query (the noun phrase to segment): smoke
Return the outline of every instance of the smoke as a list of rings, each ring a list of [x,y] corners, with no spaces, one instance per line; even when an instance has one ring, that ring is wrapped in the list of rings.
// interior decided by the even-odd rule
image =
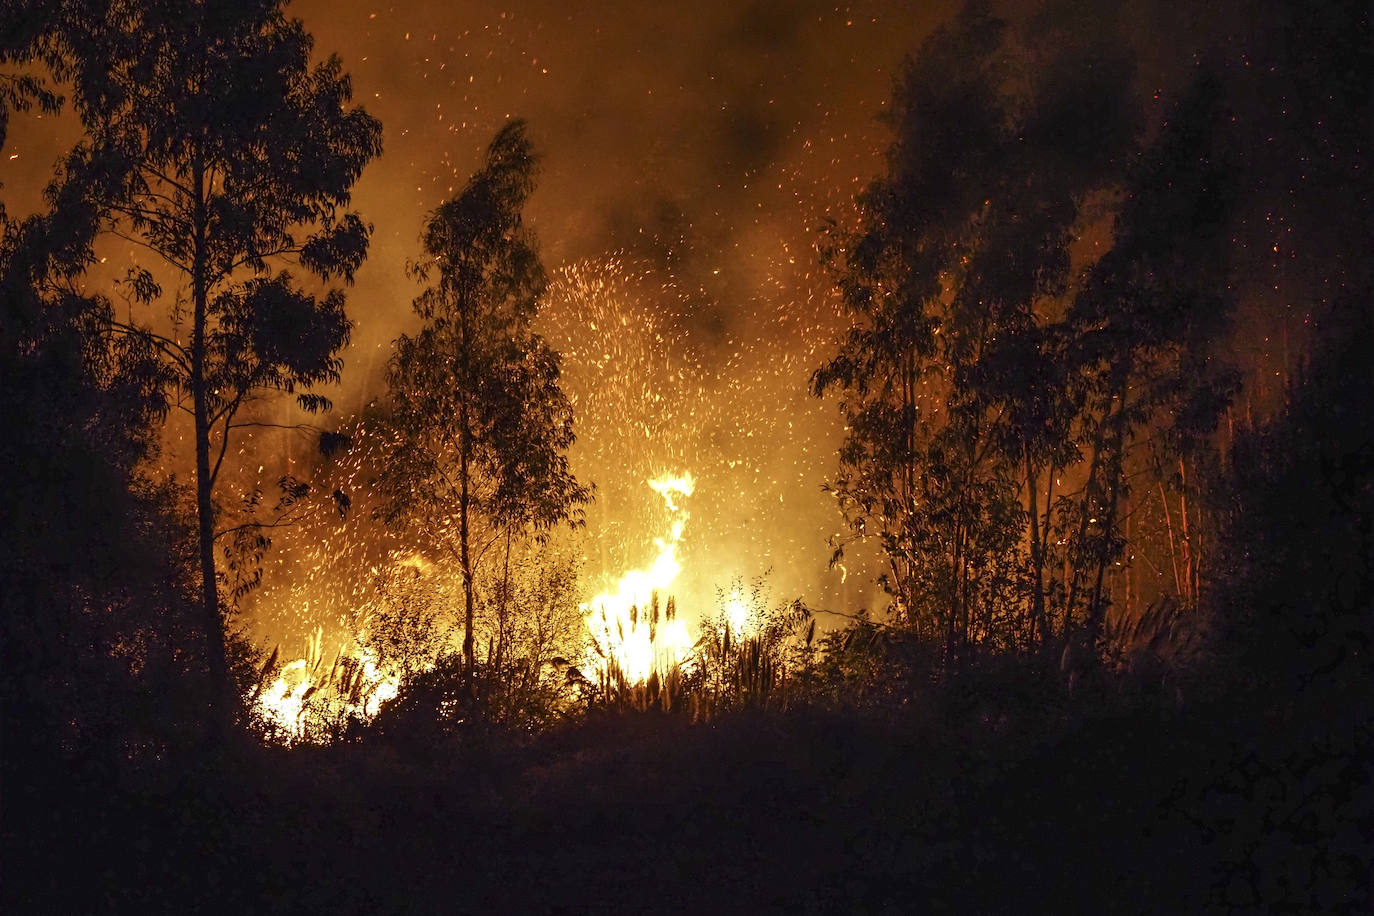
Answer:
[[[901,2],[844,7],[819,3],[575,4],[537,0],[509,10],[473,3],[408,3],[381,7],[308,1],[291,7],[315,35],[320,52],[338,52],[354,80],[356,98],[385,123],[387,151],[364,175],[355,202],[376,226],[373,252],[352,298],[359,323],[358,352],[388,343],[405,325],[413,286],[402,276],[426,212],[459,189],[480,161],[487,141],[508,117],[525,117],[544,160],[540,184],[527,215],[541,237],[546,264],[552,267],[618,252],[653,263],[681,289],[693,291],[692,328],[719,342],[722,328],[745,323],[780,241],[797,243],[819,220],[815,188],[851,188],[879,171],[885,132],[877,120],[902,57],[941,16],[939,8],[909,12]],[[349,388],[361,401],[376,379],[354,372]],[[760,251],[756,231],[770,242]]]

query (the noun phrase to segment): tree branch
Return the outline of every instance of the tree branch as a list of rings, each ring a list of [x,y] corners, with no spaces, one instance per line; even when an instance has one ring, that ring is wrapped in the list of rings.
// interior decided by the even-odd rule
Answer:
[[[282,424],[263,421],[243,421],[245,422],[227,424],[226,429],[259,428],[272,428],[296,431],[322,432],[321,428],[313,424],[306,423],[288,424]]]
[[[112,320],[109,326],[114,330],[129,336],[140,336],[150,340],[182,369],[185,373],[190,374],[190,354],[183,346],[169,338],[145,328]]]
[[[249,522],[223,529],[213,534],[213,540],[217,541],[222,537],[241,531],[251,529],[270,529],[291,526],[320,511],[318,505],[306,508],[293,505],[285,509],[271,521],[264,522],[260,521]],[[293,516],[292,509],[300,510]]]
[[[188,266],[178,261],[165,252],[148,242],[125,233],[116,227],[111,227],[109,231],[113,235],[132,244],[139,246],[155,254],[167,263],[183,273],[189,274],[191,270]]]
[[[210,421],[209,425],[213,427],[220,417],[225,417],[225,427],[223,432],[220,450],[209,476],[209,484],[213,488],[227,451],[230,438],[230,433],[228,421],[232,416],[243,396],[242,390],[233,400],[214,417]]]

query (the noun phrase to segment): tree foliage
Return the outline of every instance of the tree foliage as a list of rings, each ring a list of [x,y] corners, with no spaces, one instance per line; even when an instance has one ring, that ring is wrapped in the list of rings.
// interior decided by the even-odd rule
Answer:
[[[909,64],[897,88],[889,171],[862,196],[863,223],[855,234],[835,232],[829,256],[853,324],[837,353],[812,376],[817,395],[838,389],[848,429],[834,490],[855,534],[879,538],[887,564],[883,579],[899,616],[921,636],[942,639],[948,660],[977,648],[1041,647],[1086,623],[1088,644],[1095,642],[1107,607],[1107,576],[1123,555],[1130,452],[1146,444],[1170,456],[1205,439],[1233,391],[1233,380],[1210,351],[1230,309],[1209,259],[1229,222],[1225,150],[1218,147],[1219,99],[1204,74],[1151,144],[1142,146],[1131,59],[1109,15],[1077,8],[1034,17],[1014,30],[976,2],[931,37]],[[1086,257],[1076,245],[1091,236],[1112,238],[1107,255]],[[1157,458],[1155,472],[1168,474],[1168,460]]]
[[[812,377],[817,395],[838,388],[849,428],[834,488],[856,534],[879,536],[889,566],[883,580],[901,616],[921,633],[943,638],[950,654],[964,643],[1047,629],[1043,602],[1034,603],[1030,619],[999,619],[1026,590],[1027,555],[1043,548],[1043,532],[1022,544],[1029,513],[1020,503],[1028,479],[1071,457],[1067,414],[1071,408],[1057,322],[1072,277],[1070,247],[1090,195],[1104,188],[1133,133],[1133,109],[1126,99],[1132,69],[1123,57],[1066,39],[1042,59],[1016,55],[1015,34],[982,5],[972,4],[952,24],[936,32],[909,63],[898,87],[888,173],[863,195],[864,223],[855,236],[840,235],[830,257],[854,325],[837,354]]]
[[[45,816],[53,787],[107,778],[123,767],[147,763],[195,739],[194,698],[204,695],[203,657],[191,637],[186,527],[174,508],[176,491],[147,479],[141,466],[156,449],[155,430],[164,413],[166,376],[145,340],[109,336],[112,308],[108,298],[82,290],[77,279],[95,259],[91,246],[95,223],[88,208],[56,208],[22,219],[11,219],[0,204],[0,429],[0,504],[0,716],[3,777],[10,792],[10,815],[19,821]],[[33,88],[17,80],[19,93]]]
[[[523,224],[522,209],[534,187],[535,159],[522,121],[513,121],[500,131],[490,145],[486,162],[459,194],[429,215],[422,238],[426,259],[411,265],[412,275],[429,284],[413,303],[424,324],[418,333],[398,338],[388,377],[394,450],[380,481],[388,497],[387,519],[416,523],[459,561],[464,583],[464,660],[470,671],[475,659],[476,564],[502,539],[528,528],[541,533],[560,523],[576,523],[591,494],[570,472],[565,451],[574,441],[571,404],[559,386],[560,358],[530,326],[546,281],[532,233]]]
[[[351,282],[366,253],[369,228],[346,206],[361,170],[380,150],[380,125],[361,108],[350,106],[351,85],[337,57],[311,64],[312,41],[299,21],[286,18],[281,0],[233,3],[122,0],[112,3],[72,2],[40,17],[27,2],[9,4],[24,40],[12,54],[22,60],[37,59],[72,87],[74,108],[86,132],[47,192],[54,209],[86,209],[104,230],[155,255],[152,265],[130,264],[125,287],[133,303],[162,305],[160,322],[110,322],[113,330],[147,341],[174,383],[174,405],[189,415],[194,429],[198,526],[204,617],[211,671],[228,688],[216,570],[214,486],[230,448],[240,409],[268,391],[295,394],[300,408],[315,412],[329,405],[313,388],[338,379],[350,327],[340,290],[316,294],[301,285],[291,268],[324,281]]]

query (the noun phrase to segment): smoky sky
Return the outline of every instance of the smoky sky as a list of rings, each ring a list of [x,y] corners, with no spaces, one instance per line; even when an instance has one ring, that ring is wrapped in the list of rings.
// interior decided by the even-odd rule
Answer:
[[[496,129],[510,117],[525,117],[543,160],[539,186],[527,212],[550,268],[619,251],[662,269],[692,300],[687,318],[707,341],[743,321],[781,242],[802,246],[830,203],[842,204],[880,168],[885,131],[878,119],[903,56],[951,10],[941,4],[880,3],[843,6],[818,2],[594,3],[535,2],[505,6],[474,3],[343,4],[306,0],[290,7],[316,37],[319,53],[338,53],[354,79],[355,99],[384,121],[386,152],[364,175],[355,202],[376,228],[372,254],[353,296],[360,351],[386,345],[405,322],[412,287],[401,274],[406,257],[414,257],[423,214],[461,187]]]

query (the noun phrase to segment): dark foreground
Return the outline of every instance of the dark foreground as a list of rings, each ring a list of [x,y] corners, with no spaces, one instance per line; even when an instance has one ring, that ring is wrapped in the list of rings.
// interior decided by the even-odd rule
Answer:
[[[1183,713],[1166,703],[1084,703],[1010,716],[965,704],[933,703],[922,711],[738,714],[706,726],[645,715],[589,722],[523,746],[449,747],[369,744],[289,751],[245,747],[217,758],[119,777],[59,776],[6,787],[6,912],[255,913],[1055,913],[1370,912],[1374,798],[1369,779],[1370,720],[1359,712],[1292,707],[1256,717],[1233,701]]]

